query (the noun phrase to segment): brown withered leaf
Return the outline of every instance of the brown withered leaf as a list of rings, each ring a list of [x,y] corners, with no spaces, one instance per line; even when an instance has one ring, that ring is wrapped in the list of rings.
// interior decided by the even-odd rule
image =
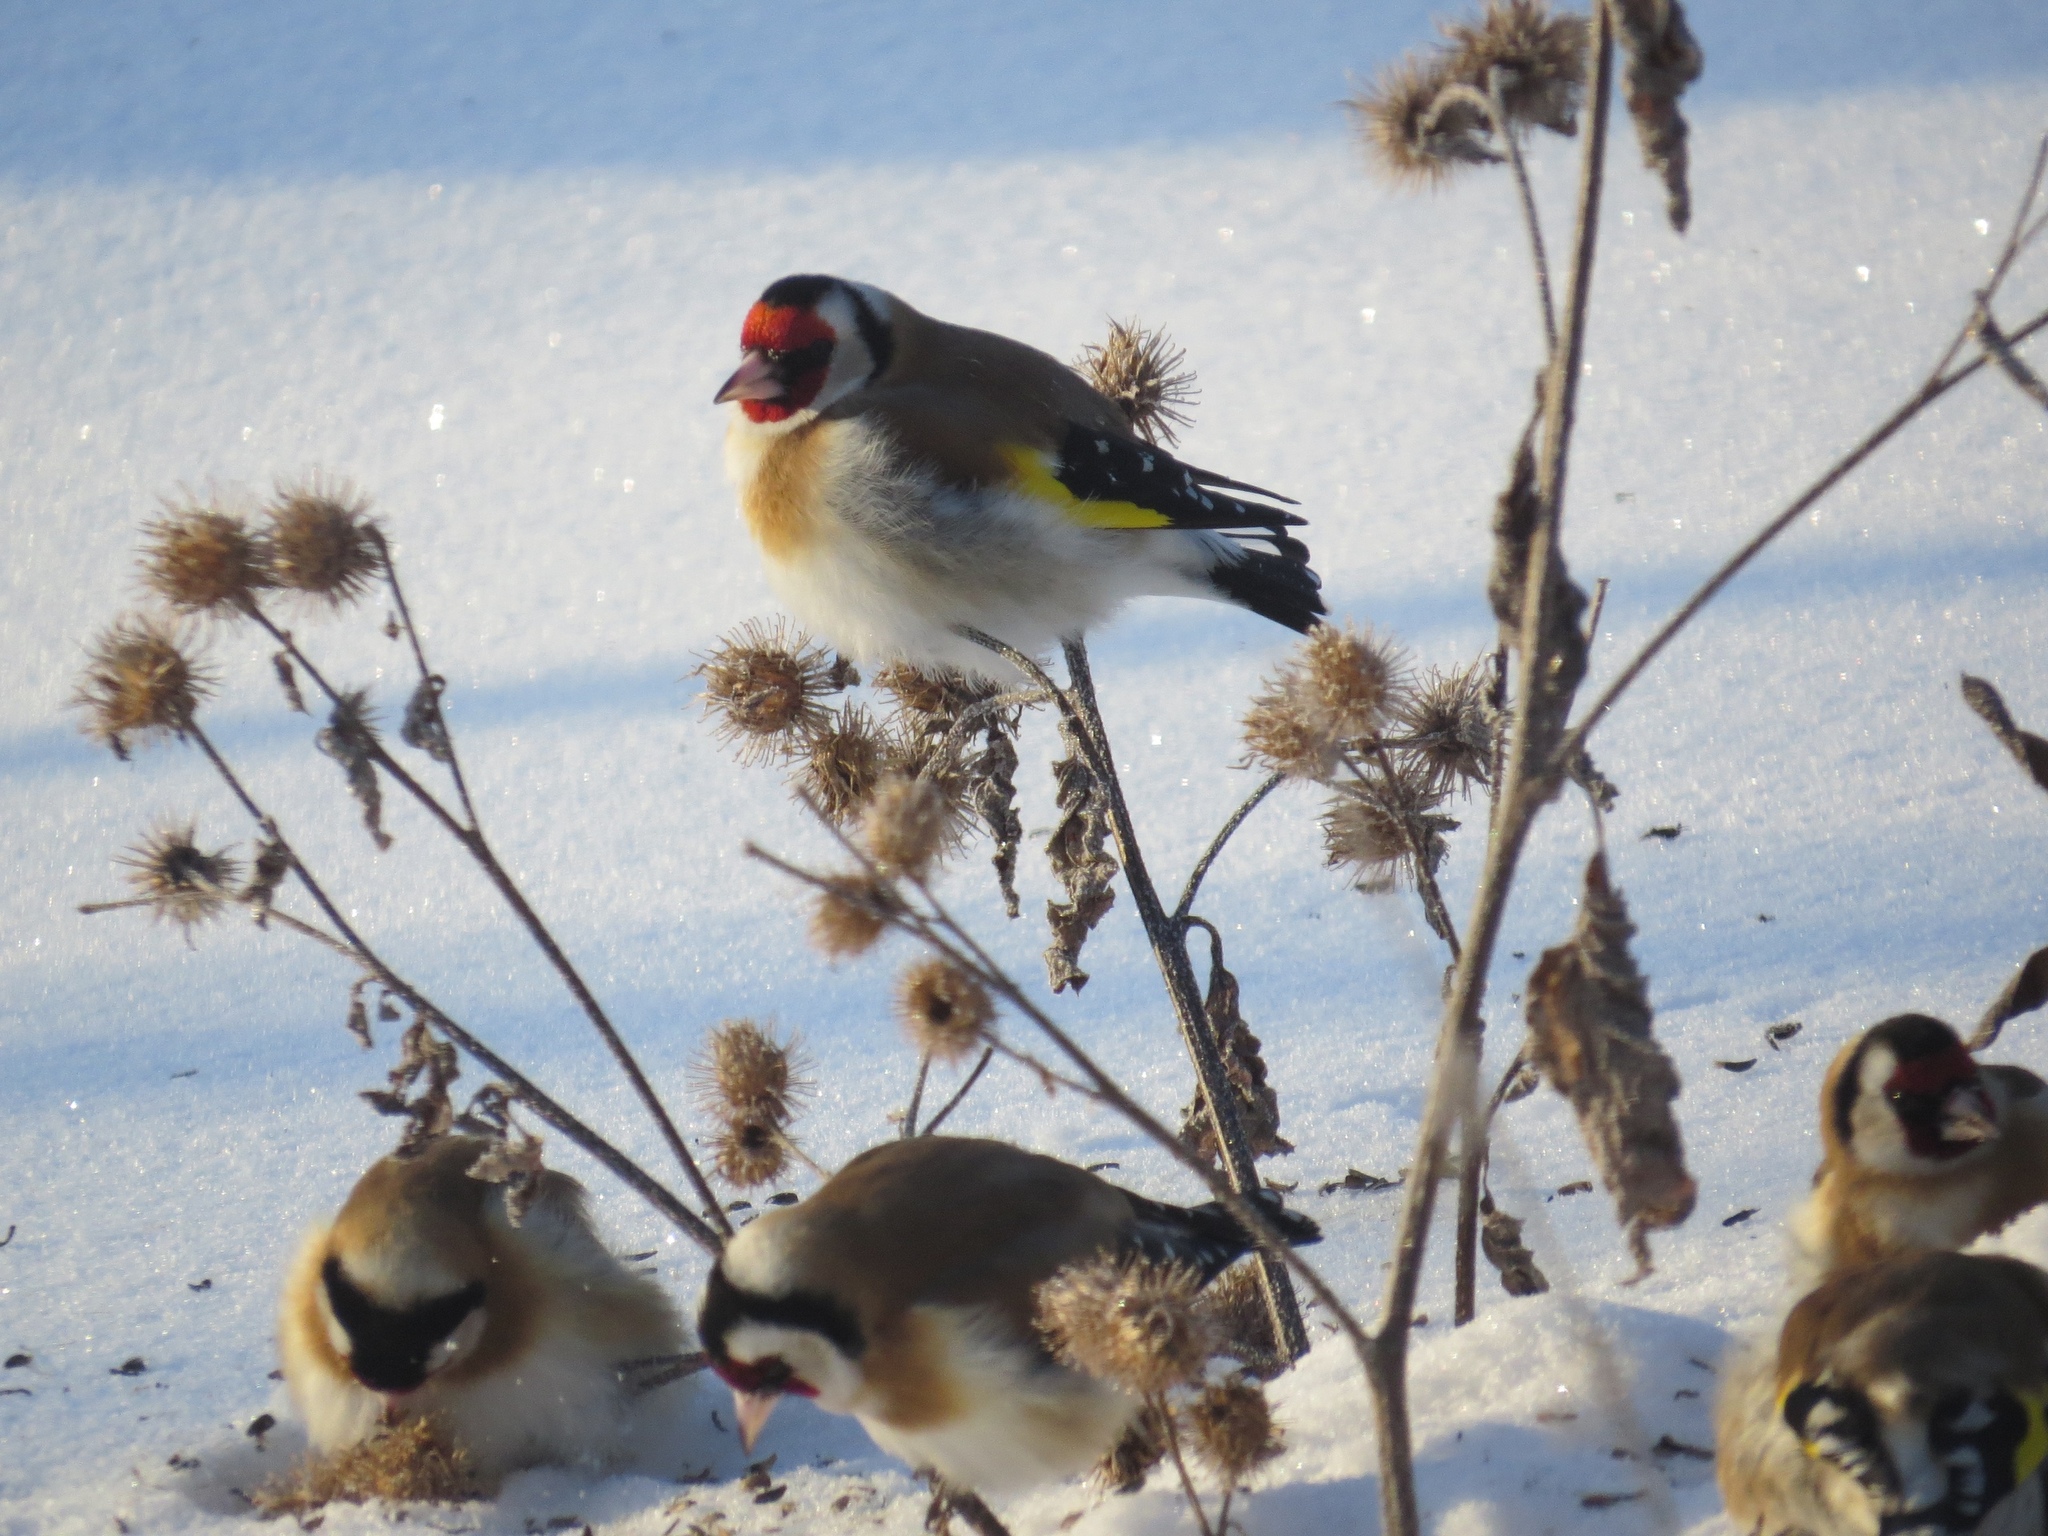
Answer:
[[[1497,1272],[1505,1294],[1518,1297],[1546,1293],[1549,1289],[1549,1282],[1536,1263],[1533,1254],[1521,1237],[1523,1222],[1497,1207],[1490,1196],[1482,1199],[1480,1237],[1482,1253]]]
[[[1624,58],[1623,95],[1635,126],[1645,166],[1661,175],[1667,191],[1667,214],[1672,227],[1681,234],[1688,228],[1691,209],[1688,175],[1687,125],[1677,106],[1685,90],[1703,72],[1704,54],[1688,27],[1680,0],[1617,0],[1613,8]]]
[[[1682,1142],[1670,1105],[1680,1091],[1679,1075],[1651,1033],[1652,1015],[1645,982],[1627,946],[1635,931],[1622,894],[1609,885],[1605,854],[1596,854],[1587,866],[1580,916],[1569,941],[1544,952],[1527,985],[1528,1056],[1571,1102],[1605,1187],[1613,1194],[1641,1279],[1652,1271],[1647,1232],[1681,1224],[1693,1210],[1698,1187],[1684,1165]]]
[[[1078,965],[1081,950],[1093,928],[1110,909],[1115,899],[1114,880],[1121,866],[1105,847],[1110,830],[1106,799],[1071,723],[1063,717],[1058,728],[1067,754],[1053,765],[1059,819],[1047,843],[1048,862],[1068,895],[1065,902],[1047,902],[1047,916],[1053,939],[1045,953],[1051,987],[1056,994],[1070,988],[1078,993],[1090,978]]]
[[[2013,720],[1998,690],[1985,679],[1966,674],[1961,678],[1961,692],[1966,704],[1987,723],[1999,740],[2040,787],[2048,791],[2048,740],[2020,729]]]
[[[504,1186],[506,1216],[513,1227],[520,1226],[540,1187],[540,1177],[544,1170],[542,1140],[521,1128],[513,1127],[511,1134],[492,1143],[468,1169],[467,1176],[480,1181]]]
[[[1258,1157],[1294,1151],[1294,1145],[1280,1136],[1277,1094],[1269,1082],[1260,1041],[1241,1016],[1239,982],[1224,966],[1221,939],[1211,931],[1211,966],[1203,1010],[1213,1033],[1235,1098],[1237,1113],[1252,1155]],[[1213,1122],[1198,1091],[1183,1111],[1180,1139],[1192,1151],[1215,1166],[1220,1155]]]
[[[2006,1022],[2013,1018],[2038,1009],[2048,1002],[2048,946],[2030,955],[2012,979],[1990,1006],[1966,1044],[1970,1052],[1981,1051],[1994,1043]]]
[[[1586,672],[1588,645],[1580,624],[1587,602],[1553,545],[1545,578],[1545,630],[1537,639],[1543,665],[1537,669],[1537,689],[1529,704],[1528,727],[1532,744],[1546,754],[1563,727],[1572,700]],[[1523,610],[1528,588],[1528,565],[1541,511],[1534,442],[1541,414],[1531,420],[1518,445],[1507,487],[1498,498],[1493,526],[1494,548],[1487,589],[1504,646],[1519,650],[1523,641]]]

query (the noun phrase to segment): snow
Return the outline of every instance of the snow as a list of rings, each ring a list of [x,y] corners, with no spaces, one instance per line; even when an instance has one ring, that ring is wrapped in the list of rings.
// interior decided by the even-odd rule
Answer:
[[[203,842],[248,841],[234,807],[188,751],[115,763],[63,709],[83,640],[128,600],[137,524],[181,484],[251,497],[309,466],[352,477],[377,497],[438,665],[488,828],[678,1107],[688,1062],[721,1017],[746,1014],[799,1030],[816,1095],[801,1134],[834,1165],[883,1134],[912,1064],[887,1017],[897,948],[834,970],[806,951],[800,903],[739,851],[745,837],[810,858],[825,851],[768,775],[728,760],[695,718],[692,656],[739,619],[773,610],[721,474],[719,383],[745,306],[775,276],[834,270],[1070,355],[1107,314],[1169,327],[1202,374],[1194,460],[1300,498],[1333,607],[1448,665],[1488,644],[1485,531],[1538,356],[1538,330],[1506,185],[1480,176],[1436,197],[1398,197],[1368,181],[1329,103],[1429,30],[1422,6],[371,6],[311,14],[248,4],[45,7],[16,18],[0,90],[0,1533],[242,1527],[230,1490],[283,1464],[295,1447],[280,1389],[268,1379],[275,1288],[299,1232],[331,1209],[391,1135],[353,1096],[382,1079],[341,1027],[346,973],[287,937],[218,925],[187,946],[134,914],[76,916],[118,890],[110,858],[158,818],[198,814]],[[1987,377],[1933,410],[1791,532],[1645,678],[1593,750],[1624,799],[1611,825],[1702,1201],[1634,1289],[1604,1198],[1553,1193],[1590,1170],[1562,1103],[1546,1092],[1506,1111],[1495,1187],[1558,1287],[1448,1328],[1448,1242],[1429,1266],[1413,1370],[1421,1496],[1433,1530],[1718,1529],[1710,1467],[1652,1444],[1709,1442],[1710,1363],[1782,1301],[1780,1229],[1816,1159],[1813,1101],[1834,1049],[1907,1006],[1968,1019],[2043,933],[2048,808],[1959,704],[1962,670],[1999,682],[2023,724],[2048,720],[2041,551],[2044,418]],[[1614,149],[1573,466],[1568,555],[1579,577],[1613,579],[1594,659],[1596,684],[1747,533],[1904,394],[1964,317],[2048,115],[2048,31],[2038,7],[1696,7],[1710,66],[1693,102],[1696,227],[1683,240],[1624,138]],[[1410,1159],[1443,958],[1406,899],[1361,900],[1322,867],[1311,796],[1285,793],[1231,848],[1202,908],[1222,925],[1299,1151],[1268,1165],[1329,1232],[1314,1255],[1369,1308],[1389,1247],[1396,1196],[1311,1192],[1351,1166],[1391,1174]],[[245,633],[216,634],[219,739],[373,941],[452,1013],[660,1171],[662,1153],[568,1001],[479,881],[408,804],[378,857]],[[791,1404],[770,1428],[794,1512],[753,1504],[715,1392],[678,1388],[639,1475],[515,1479],[497,1503],[433,1518],[445,1528],[521,1531],[573,1512],[602,1531],[660,1533],[716,1510],[735,1528],[918,1530],[922,1501],[850,1423]],[[1147,604],[1094,646],[1106,711],[1149,852],[1174,881],[1245,789],[1233,723],[1286,637],[1258,620],[1202,604]],[[1367,1400],[1348,1351],[1326,1338],[1274,1392],[1290,1449],[1240,1509],[1254,1534],[1372,1528],[1377,1516]],[[1191,1088],[1127,902],[1087,952],[1094,981],[1060,1016],[1156,1111]],[[1116,1120],[998,1072],[955,1125],[1077,1160],[1117,1160],[1118,1179],[1166,1199],[1194,1187]],[[1515,994],[1536,953],[1558,940],[1591,842],[1582,811],[1560,806],[1529,849],[1487,1009],[1499,1060],[1519,1031]],[[1004,1505],[1018,1534],[1185,1529],[1164,1486],[1100,1504],[1075,1487]],[[566,1147],[620,1249],[660,1248],[662,1274],[693,1303],[701,1258]],[[389,705],[403,660],[374,624],[295,621],[318,655]],[[1035,918],[1005,925],[977,859],[944,887],[981,936],[1025,979],[1041,976]],[[1539,144],[1533,172],[1559,242],[1573,177],[1571,153]],[[1024,744],[1028,827],[1045,825],[1042,720]],[[1463,916],[1477,869],[1472,835],[1453,841],[1452,909]],[[2040,1065],[2040,1024],[2016,1023],[1995,1054]],[[2010,289],[2008,315],[2048,297],[2039,260]],[[332,1510],[325,1529],[386,1530],[393,1517]],[[241,1429],[270,1410],[288,1421],[257,1452]],[[1041,910],[1043,865],[1027,855],[1025,910]]]

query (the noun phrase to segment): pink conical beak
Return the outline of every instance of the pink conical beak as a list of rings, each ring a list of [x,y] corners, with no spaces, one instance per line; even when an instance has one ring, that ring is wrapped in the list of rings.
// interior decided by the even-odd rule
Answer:
[[[1944,1142],[1962,1145],[1974,1145],[1997,1140],[2000,1133],[1995,1116],[1995,1106],[1982,1088],[1974,1084],[1967,1084],[1954,1089],[1947,1097],[1941,1110],[1940,1135]]]
[[[746,352],[739,368],[732,374],[714,397],[714,405],[734,401],[775,399],[784,393],[784,387],[774,376],[771,364],[765,354],[757,348]]]
[[[751,1453],[759,1436],[782,1396],[778,1393],[750,1392],[734,1389],[734,1404],[738,1431],[744,1452]]]

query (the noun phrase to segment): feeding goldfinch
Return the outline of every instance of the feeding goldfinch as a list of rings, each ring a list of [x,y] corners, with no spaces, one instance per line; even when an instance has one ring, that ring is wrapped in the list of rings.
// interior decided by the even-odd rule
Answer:
[[[470,1177],[469,1170],[490,1144],[479,1138],[446,1135],[411,1156],[386,1156],[364,1173],[333,1222],[309,1234],[289,1275],[279,1311],[279,1339],[285,1381],[317,1451],[332,1452],[361,1441],[386,1419],[433,1416],[489,1482],[526,1464],[612,1461],[623,1452],[634,1392],[622,1363],[677,1356],[683,1348],[681,1320],[656,1283],[632,1273],[604,1248],[584,1208],[582,1187],[564,1174],[544,1170],[519,1226],[508,1220],[503,1187]]]
[[[1304,547],[1285,532],[1302,518],[1229,492],[1279,502],[1285,498],[1188,465],[1134,435],[1121,408],[1053,357],[1001,336],[933,320],[883,290],[827,276],[790,276],[771,285],[746,315],[742,363],[716,394],[714,403],[737,402],[727,439],[727,463],[772,584],[796,617],[856,661],[950,666],[985,675],[996,661],[956,631],[970,625],[1035,655],[1104,621],[1128,598],[1144,595],[1192,596],[1232,602],[1302,632],[1326,611]]]
[[[1108,1252],[1179,1261],[1208,1281],[1252,1246],[1242,1229],[1216,1204],[1184,1210],[1130,1194],[1075,1166],[991,1140],[929,1136],[893,1142],[865,1151],[800,1204],[764,1215],[734,1237],[710,1274],[697,1327],[713,1368],[733,1389],[741,1436],[749,1450],[778,1401],[791,1393],[857,1418],[881,1448],[964,1489],[998,1492],[1083,1471],[1113,1447],[1141,1405],[1137,1397],[1055,1362],[1033,1326],[1035,1289],[1064,1265]],[[1316,1241],[1316,1226],[1273,1203],[1269,1214],[1292,1243]]]
[[[1925,1015],[1905,1014],[1881,1022],[1842,1050],[1829,1070],[1820,1096],[1823,1159],[1813,1191],[1791,1224],[1798,1258],[1809,1280],[1852,1264],[1914,1249],[1957,1249],[2003,1226],[2048,1196],[2048,1094],[2042,1079],[2019,1067],[1979,1064],[1948,1025]]]
[[[1717,1471],[1728,1515],[1745,1534],[1815,1536],[2036,1536],[2044,1527],[2042,1460],[2048,1453],[2048,1276],[2016,1259],[1924,1252],[1842,1271],[1801,1301],[1786,1319],[1775,1350],[1754,1349],[1732,1365],[1717,1412]]]

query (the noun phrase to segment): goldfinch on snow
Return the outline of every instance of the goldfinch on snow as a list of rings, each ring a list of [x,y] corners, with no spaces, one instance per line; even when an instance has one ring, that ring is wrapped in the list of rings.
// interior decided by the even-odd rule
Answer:
[[[1824,1156],[1811,1194],[1791,1224],[1798,1259],[1810,1281],[1842,1267],[1913,1249],[1956,1249],[1997,1230],[2048,1196],[2048,1094],[2041,1078],[2019,1067],[1979,1064],[1948,1025],[1925,1015],[1905,1014],[1885,1020],[1845,1047],[1826,1074],[1820,1105]]]
[[[1192,596],[1232,602],[1302,632],[1326,611],[1304,547],[1285,532],[1302,518],[1229,492],[1280,502],[1286,498],[1187,465],[1133,434],[1120,408],[1053,357],[1001,336],[933,320],[881,289],[826,276],[790,276],[771,285],[746,315],[742,362],[714,399],[738,404],[727,437],[727,463],[774,588],[797,618],[858,662],[948,665],[984,675],[999,662],[955,631],[969,624],[1033,656],[1102,622],[1134,595]]]
[[[1717,1472],[1728,1514],[1745,1536],[2037,1536],[2044,1528],[2043,1457],[2048,1454],[2048,1275],[2014,1258],[1933,1252],[1886,1260],[1837,1273],[1793,1308],[1772,1351],[1755,1350],[1731,1371],[1717,1413]]]
[[[742,1442],[749,1449],[783,1395],[805,1396],[829,1411],[855,1416],[881,1448],[966,1490],[998,1492],[1083,1471],[1113,1447],[1141,1405],[1137,1398],[1055,1362],[1033,1327],[1034,1291],[1060,1267],[1104,1253],[1180,1261],[1210,1280],[1252,1245],[1220,1205],[1181,1209],[1130,1194],[1077,1167],[991,1140],[929,1136],[887,1143],[859,1155],[799,1205],[767,1213],[736,1235],[711,1271],[697,1326],[713,1369],[733,1388]],[[1308,1243],[1320,1236],[1313,1223],[1274,1202],[1270,1214],[1292,1243]]]
[[[386,1156],[364,1173],[333,1222],[309,1234],[288,1277],[280,1308],[279,1337],[285,1381],[317,1451],[330,1452],[358,1443],[387,1419],[435,1416],[489,1482],[518,1467],[542,1463],[608,1462],[623,1452],[634,1393],[621,1364],[679,1355],[684,1347],[681,1319],[653,1280],[633,1274],[603,1246],[584,1207],[582,1187],[561,1172],[544,1171],[519,1226],[508,1220],[504,1188],[469,1176],[488,1141],[446,1135],[411,1156]]]

